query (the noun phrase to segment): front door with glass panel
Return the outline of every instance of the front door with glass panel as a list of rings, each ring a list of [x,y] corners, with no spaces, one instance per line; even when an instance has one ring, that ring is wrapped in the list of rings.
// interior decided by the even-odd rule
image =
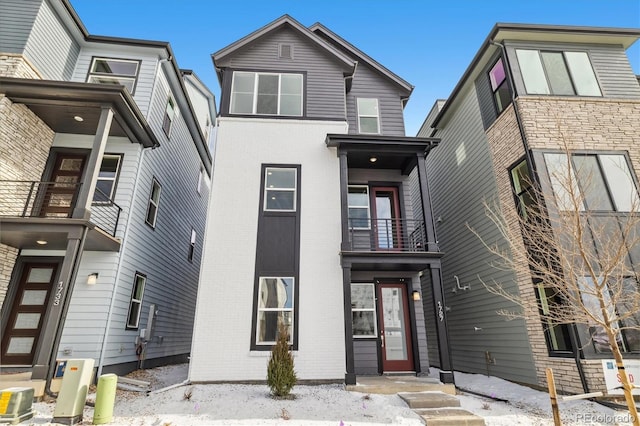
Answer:
[[[380,342],[382,354],[382,364],[384,372],[405,371],[414,371],[414,367],[409,310],[406,286],[401,284],[379,284],[378,289],[378,312],[380,328]]]
[[[400,249],[402,245],[400,211],[399,205],[398,188],[394,187],[373,187],[371,190],[373,203],[372,210],[373,218],[372,223],[374,227],[374,233],[375,245],[378,250],[396,250]]]
[[[42,194],[40,201],[41,205],[40,212],[40,216],[47,217],[70,217],[73,209],[80,185],[84,168],[85,159],[84,155],[65,154],[59,153],[57,157],[51,177],[50,182],[46,184],[46,188],[41,188]]]
[[[16,295],[13,302],[5,330],[2,335],[0,356],[2,365],[31,365],[44,322],[53,285],[58,267],[58,263],[26,263],[24,267]]]

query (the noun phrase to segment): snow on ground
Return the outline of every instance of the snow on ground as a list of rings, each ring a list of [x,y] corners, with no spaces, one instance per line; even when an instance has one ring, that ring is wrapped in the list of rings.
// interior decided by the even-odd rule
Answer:
[[[419,417],[396,395],[369,395],[345,391],[343,385],[296,386],[293,391],[296,400],[276,400],[270,397],[266,385],[214,384],[184,385],[164,390],[168,386],[185,382],[189,365],[184,364],[134,372],[130,377],[151,382],[152,389],[162,391],[149,394],[118,390],[112,425],[159,426],[222,425],[250,425],[355,426],[389,424],[415,426],[423,424]],[[487,426],[544,426],[553,424],[548,394],[493,377],[455,372],[456,383],[460,388],[492,397],[484,397],[463,391],[458,396],[463,408],[484,418]],[[590,401],[560,401],[560,409],[564,425],[630,425],[627,412],[614,410]],[[33,404],[37,414],[27,424],[40,425],[51,425],[55,402],[41,402]],[[83,425],[92,423],[93,408],[85,407]],[[491,398],[505,399],[509,402],[501,402]],[[184,396],[191,393],[189,400]]]

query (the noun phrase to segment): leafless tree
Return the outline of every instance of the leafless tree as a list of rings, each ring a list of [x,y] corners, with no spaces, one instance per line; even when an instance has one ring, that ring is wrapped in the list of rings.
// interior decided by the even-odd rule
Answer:
[[[594,167],[589,167],[584,158],[566,148],[563,152],[545,157],[548,179],[544,185],[530,178],[527,170],[519,175],[519,183],[524,189],[517,196],[519,213],[505,214],[498,204],[485,202],[485,210],[488,217],[498,229],[502,237],[501,241],[488,241],[477,231],[469,227],[498,261],[492,266],[530,275],[538,293],[538,306],[531,307],[531,299],[511,291],[500,282],[480,279],[488,290],[513,302],[518,309],[497,312],[510,318],[539,316],[549,328],[565,324],[580,324],[588,327],[594,348],[610,352],[615,360],[627,405],[636,426],[640,424],[632,392],[634,387],[624,369],[623,356],[625,349],[640,350],[640,290],[638,286],[638,275],[631,260],[631,253],[640,253],[640,202],[624,155],[606,157],[608,167],[614,166],[616,161],[626,161],[618,164],[619,170],[609,172],[619,180],[608,182],[609,194],[600,186],[607,176],[595,174]],[[598,202],[620,204],[609,211]],[[614,200],[610,193],[617,191],[616,197],[625,199]],[[629,182],[621,182],[619,178],[627,176]]]

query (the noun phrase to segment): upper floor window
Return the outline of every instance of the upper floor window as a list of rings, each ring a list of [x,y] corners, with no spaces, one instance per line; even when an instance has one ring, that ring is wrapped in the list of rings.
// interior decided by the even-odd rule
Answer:
[[[136,273],[135,276],[131,295],[126,327],[128,329],[137,329],[139,326],[139,321],[141,312],[143,296],[147,278],[144,274]]]
[[[370,229],[370,204],[368,187],[365,185],[350,185],[348,188],[348,210],[349,226],[354,229]]]
[[[500,58],[494,65],[489,72],[489,77],[494,99],[494,104],[499,115],[511,102],[511,95],[502,58]]]
[[[162,128],[167,138],[170,134],[172,125],[175,115],[175,107],[173,99],[169,97],[166,105]]]
[[[150,193],[148,203],[148,205],[145,222],[151,226],[151,227],[155,227],[159,205],[161,191],[161,187],[158,181],[154,177],[152,184],[151,192]]]
[[[568,156],[564,153],[545,153],[544,158],[559,210],[565,211],[578,210],[630,212],[640,210],[640,198],[625,155],[619,154],[586,154],[578,153]]]
[[[517,198],[517,205],[520,215],[525,219],[527,219],[531,210],[537,210],[537,203],[533,183],[526,160],[523,160],[511,170],[511,175],[515,194]]]
[[[249,72],[235,71],[233,75],[230,109],[231,114],[277,115],[290,116],[302,116],[303,110],[303,74]]]
[[[193,260],[194,255],[195,251],[196,241],[197,236],[196,231],[192,228],[191,232],[191,236],[189,249],[188,254],[188,259],[191,263]]]
[[[140,64],[140,61],[97,57],[93,57],[92,61],[87,79],[87,82],[92,83],[119,85],[124,85],[133,95]]]
[[[115,193],[116,186],[122,159],[122,155],[112,154],[105,154],[102,160],[97,181],[93,199],[93,203],[107,203],[111,202]]]
[[[293,168],[266,167],[265,171],[264,206],[264,211],[296,211],[297,169]]]
[[[601,92],[589,58],[586,52],[543,51],[523,49],[517,49],[516,53],[527,94],[579,95],[584,96],[601,96]]]
[[[358,119],[359,133],[374,134],[379,134],[380,130],[379,115],[378,100],[373,98],[357,98],[357,109]]]

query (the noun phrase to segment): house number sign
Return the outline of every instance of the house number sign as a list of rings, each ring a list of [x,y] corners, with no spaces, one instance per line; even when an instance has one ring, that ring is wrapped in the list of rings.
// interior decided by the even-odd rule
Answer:
[[[438,313],[439,321],[442,322],[443,322],[444,318],[444,314],[442,302],[440,301],[439,300],[437,304],[438,306]]]
[[[59,281],[56,290],[54,298],[53,306],[57,306],[60,304],[62,293],[64,286],[64,285],[63,281]]]

